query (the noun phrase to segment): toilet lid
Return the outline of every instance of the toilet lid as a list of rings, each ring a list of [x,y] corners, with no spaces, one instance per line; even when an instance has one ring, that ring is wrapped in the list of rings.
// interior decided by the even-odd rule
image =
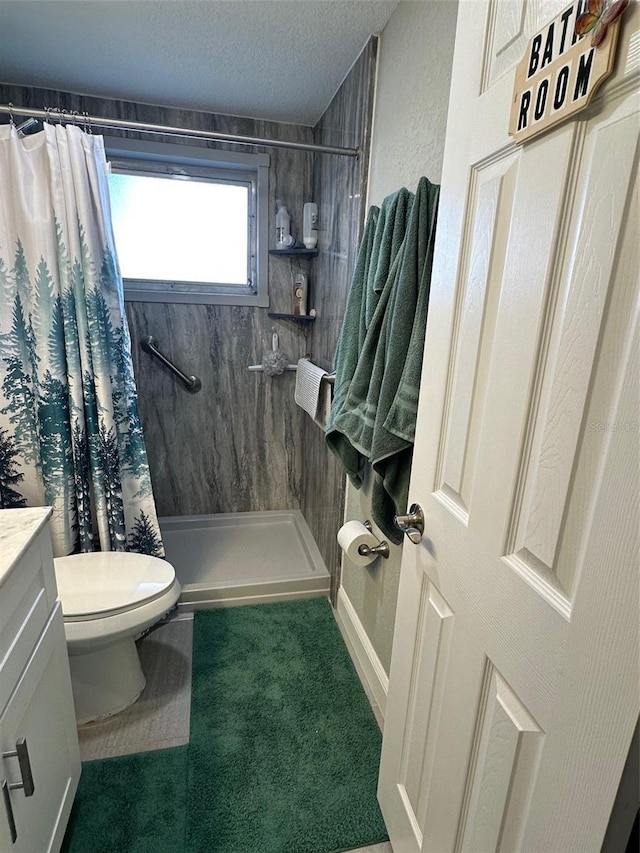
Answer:
[[[164,560],[151,556],[125,552],[93,552],[54,559],[56,579],[64,617],[80,619],[94,618],[125,611],[159,597],[170,588],[175,578],[173,566]]]

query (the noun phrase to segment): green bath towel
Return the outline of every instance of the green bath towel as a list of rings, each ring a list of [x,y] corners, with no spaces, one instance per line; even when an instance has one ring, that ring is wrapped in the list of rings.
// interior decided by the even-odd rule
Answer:
[[[368,280],[365,285],[365,319],[367,332],[373,322],[378,303],[387,285],[393,265],[403,249],[409,216],[413,205],[414,195],[406,189],[402,188],[384,199],[378,214],[368,270]],[[360,345],[364,344],[363,338]]]
[[[406,225],[413,201],[414,195],[404,188],[385,198],[380,208],[372,207],[369,212],[346,305],[345,314],[334,361],[336,375],[331,413],[326,428],[326,443],[341,461],[354,485],[361,488],[365,469],[371,448],[358,441],[357,435],[350,432],[345,420],[350,420],[346,405],[354,377],[361,364],[369,339],[377,339],[389,294],[389,273],[401,251],[406,230]]]
[[[352,445],[348,438],[335,427],[335,423],[343,409],[350,385],[366,335],[367,326],[366,315],[366,287],[368,279],[375,234],[380,210],[376,207],[372,207],[368,215],[348,298],[340,336],[338,341],[334,363],[335,376],[333,397],[330,415],[325,430],[326,443],[341,461],[354,485],[361,487],[366,461],[366,457]]]
[[[387,245],[396,247],[395,253],[379,251],[376,239],[381,240],[384,232],[378,227],[375,232],[367,282],[359,283],[355,298],[365,302],[364,315],[371,315],[364,341],[361,345],[359,336],[357,363],[348,382],[344,382],[338,406],[334,405],[327,431],[327,442],[341,460],[358,458],[358,466],[351,469],[345,464],[352,482],[360,488],[367,460],[373,467],[372,516],[384,534],[397,544],[403,537],[393,524],[393,515],[405,512],[408,490],[428,301],[439,187],[422,178],[414,195],[404,189],[384,200],[378,221],[379,226],[385,204],[389,201],[385,219]],[[346,311],[340,342],[347,349],[353,326]],[[392,201],[397,221],[391,222]],[[339,349],[336,359],[336,371],[339,375]],[[366,251],[369,245],[364,242],[360,252]]]
[[[382,386],[378,402],[370,460],[375,472],[372,493],[372,515],[381,530],[393,541],[400,542],[403,536],[394,525],[394,516],[406,512],[411,467],[428,307],[439,194],[439,187],[422,178],[418,185],[401,266],[394,291],[394,302],[390,310]]]

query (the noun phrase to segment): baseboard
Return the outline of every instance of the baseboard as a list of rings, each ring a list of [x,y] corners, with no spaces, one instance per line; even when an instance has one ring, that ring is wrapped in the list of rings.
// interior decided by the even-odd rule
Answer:
[[[389,678],[344,588],[340,586],[337,598],[336,619],[341,629],[348,640],[348,647],[360,676],[365,682],[365,690],[368,689],[379,709],[383,721],[385,716],[389,682]]]
[[[295,590],[286,588],[281,591],[265,592],[258,594],[252,594],[248,591],[236,595],[230,594],[228,590],[204,590],[196,597],[192,597],[179,602],[179,611],[186,613],[203,609],[215,609],[257,604],[266,604],[303,599],[320,598],[328,598],[330,589],[326,588]]]

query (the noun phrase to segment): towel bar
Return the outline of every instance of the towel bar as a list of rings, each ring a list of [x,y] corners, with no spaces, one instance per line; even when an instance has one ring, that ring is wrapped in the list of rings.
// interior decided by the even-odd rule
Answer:
[[[322,377],[321,381],[329,384],[330,385],[335,385],[335,374],[328,374]],[[252,372],[263,372],[265,367],[261,364],[248,365],[248,370]],[[297,364],[287,364],[283,371],[297,371]]]
[[[265,367],[261,364],[256,364],[254,365],[249,365],[248,370],[252,372],[263,372]],[[297,371],[297,365],[293,364],[288,364],[284,367],[284,371]]]

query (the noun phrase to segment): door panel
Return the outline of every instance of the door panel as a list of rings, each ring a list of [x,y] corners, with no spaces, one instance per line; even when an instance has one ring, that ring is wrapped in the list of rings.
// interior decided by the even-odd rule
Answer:
[[[396,853],[518,851],[557,853],[599,851],[638,712],[638,460],[637,355],[634,346],[640,300],[637,248],[638,70],[631,47],[640,29],[640,8],[632,8],[623,24],[617,73],[584,115],[517,149],[507,135],[514,69],[529,37],[566,6],[565,2],[461,3],[460,8],[410,500],[423,506],[426,533],[419,546],[404,545],[378,796]]]
[[[588,124],[585,129],[589,147],[576,162],[583,164],[609,158],[615,150],[616,170],[590,170],[571,214],[578,225],[574,244],[566,247],[566,257],[559,284],[558,305],[549,322],[555,327],[544,331],[548,346],[543,348],[539,371],[540,393],[535,411],[532,405],[529,419],[533,427],[532,443],[521,485],[523,495],[512,550],[531,570],[554,579],[562,592],[567,593],[573,585],[572,567],[566,564],[559,575],[556,557],[560,545],[567,498],[571,496],[570,482],[580,445],[584,412],[610,288],[614,280],[613,268],[618,259],[619,239],[623,239],[622,219],[630,213],[629,200],[635,169],[637,114],[618,117],[614,111],[612,118],[599,124],[590,136]]]
[[[421,600],[419,606],[418,631],[412,664],[411,681],[412,688],[408,703],[407,721],[403,746],[400,777],[406,793],[407,800],[414,814],[420,814],[422,807],[420,794],[428,787],[434,746],[433,739],[427,743],[427,734],[436,730],[442,702],[443,683],[442,674],[445,670],[453,625],[453,613],[435,587],[423,576]],[[426,709],[426,721],[424,715]]]
[[[451,396],[446,405],[447,437],[442,447],[441,476],[439,487],[455,506],[461,520],[467,524],[477,458],[477,440],[478,422],[486,393],[487,363],[493,345],[499,292],[494,283],[499,282],[504,264],[506,241],[517,171],[517,161],[512,155],[487,169],[475,171],[472,177],[469,244],[463,249],[465,286],[461,290],[460,318],[457,323],[459,331],[453,340]]]
[[[487,661],[482,699],[476,725],[470,767],[465,786],[464,804],[459,829],[459,849],[472,853],[498,849],[508,836],[513,839],[517,837],[527,793],[531,786],[542,733],[536,723],[491,663]]]
[[[527,34],[530,30],[528,19],[531,13],[531,4],[522,0],[506,3],[493,1],[490,5],[485,38],[485,51],[483,67],[481,92],[483,92],[496,82],[499,77],[514,66],[520,59],[526,46]]]

